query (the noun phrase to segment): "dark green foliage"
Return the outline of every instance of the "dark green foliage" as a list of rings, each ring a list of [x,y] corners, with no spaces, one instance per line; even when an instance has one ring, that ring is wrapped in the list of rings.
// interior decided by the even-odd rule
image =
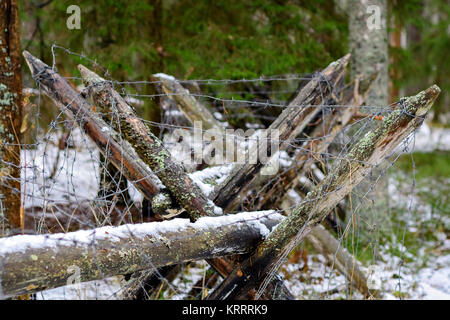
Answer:
[[[23,46],[32,52],[39,53],[44,60],[51,61],[52,57],[49,49],[53,43],[84,54],[106,68],[114,79],[131,81],[150,80],[150,75],[159,72],[165,72],[182,79],[238,79],[292,73],[312,73],[348,52],[348,26],[346,12],[337,9],[334,1],[278,0],[219,0],[215,1],[195,0],[164,1],[158,0],[136,1],[118,0],[76,1],[81,10],[81,30],[67,30],[66,23],[68,16],[65,9],[74,2],[67,0],[54,1],[42,8],[37,8],[38,0],[22,2],[21,9]],[[406,89],[405,96],[436,83],[446,92],[450,89],[450,79],[447,65],[450,40],[448,30],[450,6],[443,0],[418,0],[406,1],[392,0],[388,2],[390,33],[399,26],[408,32],[407,48],[391,48],[389,54],[396,61],[391,67],[396,74],[394,81],[397,87]],[[57,50],[57,65],[62,73],[72,74],[76,64],[80,62],[79,57],[65,54]],[[446,94],[442,94],[437,103],[435,120],[445,111]],[[134,92],[154,94],[150,88],[141,85],[133,88]],[[217,95],[222,88],[201,88]],[[242,91],[247,88],[227,88],[223,91]],[[245,97],[237,95],[232,98],[251,99],[252,95]],[[438,17],[436,25],[430,21]]]
[[[33,19],[40,18],[44,41],[44,52],[48,55],[49,47],[54,43],[77,52],[83,52],[107,68],[115,78],[124,78],[128,80],[147,79],[152,73],[164,71],[181,78],[248,78],[292,72],[310,72],[322,67],[331,61],[345,54],[347,33],[346,17],[336,13],[328,1],[317,1],[312,5],[301,2],[260,0],[256,1],[199,1],[189,0],[165,2],[160,26],[147,22],[155,9],[149,1],[101,0],[93,2],[85,0],[76,2],[81,9],[81,30],[68,30],[65,25],[68,15],[65,9],[74,1],[62,0],[56,1],[41,9],[37,9],[30,3],[22,7],[24,19],[33,25]],[[162,51],[159,55],[157,45],[148,28],[159,28],[162,35]],[[160,59],[164,60],[165,70],[152,70],[147,64],[157,64]],[[29,50],[40,45],[39,36],[35,36]],[[29,35],[24,35],[24,43],[29,41]],[[67,58],[63,65],[69,69]]]

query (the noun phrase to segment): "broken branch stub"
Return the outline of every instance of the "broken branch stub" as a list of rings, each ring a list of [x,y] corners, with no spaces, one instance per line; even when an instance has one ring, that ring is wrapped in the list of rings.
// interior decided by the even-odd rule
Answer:
[[[378,165],[386,156],[390,155],[401,142],[422,124],[427,113],[440,92],[440,88],[435,85],[414,96],[401,99],[396,108],[374,129],[370,131],[357,143],[353,147],[347,156],[336,164],[334,168],[319,185],[317,185],[283,222],[278,225],[250,256],[237,267],[232,272],[209,297],[209,299],[238,299],[254,288],[263,289],[265,281],[270,279],[270,273],[277,268],[277,264],[282,261],[287,253],[298,245],[311,230],[316,225],[322,221],[333,208],[369,173],[372,167]]]

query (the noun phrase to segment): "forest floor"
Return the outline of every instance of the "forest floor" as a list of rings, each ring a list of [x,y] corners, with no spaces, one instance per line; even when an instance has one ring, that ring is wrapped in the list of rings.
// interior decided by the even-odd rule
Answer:
[[[415,136],[414,151],[403,154],[392,168],[388,170],[385,181],[389,197],[386,201],[382,200],[358,210],[359,220],[351,229],[350,234],[343,237],[342,244],[360,260],[365,270],[370,274],[369,283],[372,288],[380,291],[383,299],[450,299],[450,129],[423,127]],[[26,171],[26,206],[39,206],[49,201],[81,201],[95,198],[98,178],[97,154],[91,142],[73,129],[74,148],[62,150],[64,154],[56,165],[57,138],[53,137],[45,145],[33,150],[24,151],[24,160],[29,167]],[[316,252],[307,243],[302,245],[290,256],[281,269],[288,287],[297,299],[362,299],[361,294],[349,288],[347,280],[329,265],[321,255]],[[89,282],[79,286],[71,285],[37,293],[37,299],[120,299],[120,291],[125,283],[124,277],[114,277],[105,280]],[[205,276],[208,265],[203,262],[195,262],[186,266],[183,273],[166,289],[160,291],[159,299],[175,299],[196,298],[188,295],[194,284]],[[54,168],[58,168],[50,186],[43,183]],[[140,194],[131,189],[132,198],[139,200]]]

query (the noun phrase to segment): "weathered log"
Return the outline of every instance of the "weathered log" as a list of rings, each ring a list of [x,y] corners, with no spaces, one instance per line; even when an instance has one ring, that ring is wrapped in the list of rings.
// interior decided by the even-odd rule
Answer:
[[[69,83],[50,67],[24,50],[23,55],[29,67],[33,77],[40,87],[69,118],[74,118],[80,127],[95,143],[103,155],[107,155],[108,158],[124,175],[146,198],[150,199],[159,192],[160,187],[155,182],[157,179],[144,163],[139,158],[130,144],[122,139],[118,133],[116,132],[101,119],[90,111],[90,105],[72,87]]]
[[[300,243],[313,227],[322,221],[330,211],[342,199],[369,173],[373,166],[378,165],[387,156],[410,134],[422,124],[430,108],[440,92],[440,88],[435,85],[414,96],[401,99],[394,110],[375,128],[367,133],[351,150],[347,156],[336,164],[334,168],[319,185],[317,185],[283,222],[278,225],[250,256],[237,267],[233,271],[208,298],[213,299],[237,299],[243,297],[250,290],[257,288],[261,290],[271,277],[270,275],[284,259],[287,254]]]
[[[127,274],[152,267],[156,268],[168,265],[226,255],[247,253],[259,243],[270,230],[284,218],[273,211],[265,211],[218,217],[204,217],[193,223],[186,219],[177,219],[170,221],[125,225],[118,227],[104,227],[92,230],[86,230],[63,234],[39,235],[23,235],[0,239],[0,298],[34,292],[66,285],[72,267],[80,268],[80,282],[93,280],[121,274]]]
[[[328,94],[333,90],[332,86],[342,77],[346,66],[350,58],[349,53],[346,56],[332,63],[325,69],[317,75],[300,91],[298,95],[272,124],[267,130],[264,130],[259,138],[260,141],[267,141],[267,150],[263,150],[270,159],[273,155],[271,145],[271,133],[277,130],[280,143],[280,149],[287,147],[290,141],[300,134],[314,116],[318,114],[323,108],[323,102]],[[259,160],[256,164],[247,163],[237,166],[232,172],[224,183],[218,186],[212,199],[214,203],[225,211],[234,206],[236,202],[240,201],[239,196],[245,191],[261,170],[263,165]],[[257,143],[253,148],[249,150],[248,154],[262,154]]]
[[[327,85],[323,87],[325,83],[334,85],[342,76],[349,59],[351,55],[347,55],[337,61],[332,63],[322,72],[316,76],[301,90],[297,96],[267,130],[262,132],[260,137],[258,137],[260,141],[270,140],[270,132],[277,129],[279,133],[279,139],[283,142],[281,147],[286,147],[291,140],[301,133],[314,116],[318,114],[323,107],[323,102],[326,98],[328,94],[334,90]],[[214,195],[212,197],[213,202],[220,206],[226,212],[232,209],[239,200],[238,196],[246,191],[249,185],[258,174],[263,165],[259,161],[255,164],[245,164],[237,166],[235,168],[225,182],[216,188]],[[188,97],[188,102],[179,103],[180,110],[187,115],[192,108],[199,110],[199,103],[182,88],[178,88],[178,94],[172,97]],[[207,260],[222,276],[226,277],[232,266],[232,262],[225,258]],[[202,121],[202,123],[210,123],[208,115],[208,112],[194,112],[194,117],[190,121]],[[165,76],[161,77],[163,82],[172,85],[172,92],[174,92],[173,86],[177,84],[173,79],[172,80]],[[258,153],[258,145],[254,145],[254,150],[249,150],[248,154]],[[270,143],[267,143],[267,151],[272,157]],[[288,290],[281,290],[286,293],[284,296],[289,297]],[[277,283],[273,287],[285,287]]]
[[[94,101],[104,112],[114,114],[118,121],[112,121],[113,127],[124,136],[126,140],[130,142],[144,163],[148,165],[172,194],[177,201],[188,213],[193,222],[200,217],[214,215],[214,206],[202,192],[200,188],[195,184],[187,174],[183,166],[172,159],[170,152],[165,148],[163,144],[136,115],[133,110],[113,87],[111,83],[105,80],[83,66],[79,65],[79,69],[89,93],[92,97]]]
[[[175,101],[179,109],[192,124],[197,121],[201,121],[204,129],[206,130],[211,129],[216,129],[222,131],[224,130],[224,126],[217,120],[214,117],[207,107],[190,94],[189,90],[185,88],[173,77],[162,73],[159,73],[152,76],[161,81],[163,89],[169,98]]]
[[[334,85],[342,76],[349,59],[350,55],[349,54],[337,61],[332,63],[320,74],[315,77],[301,90],[297,96],[282,113],[262,135],[260,139],[265,139],[270,140],[269,130],[279,130],[279,140],[285,142],[279,146],[282,148],[287,146],[288,142],[298,135],[322,108],[320,105],[326,97],[333,89],[328,87],[322,88],[322,81],[326,81]],[[239,196],[247,190],[250,184],[256,177],[259,173],[263,165],[259,161],[255,164],[244,164],[235,167],[225,182],[217,187],[212,198],[215,204],[221,207],[226,212],[236,206],[239,201]],[[272,298],[289,299],[293,297],[281,282],[280,278],[276,277],[270,283],[264,292],[264,299]],[[224,277],[229,275],[229,270],[233,264],[231,261],[225,258],[207,260]],[[271,152],[270,148],[270,144],[267,144],[269,153]],[[249,153],[258,152],[250,149]]]

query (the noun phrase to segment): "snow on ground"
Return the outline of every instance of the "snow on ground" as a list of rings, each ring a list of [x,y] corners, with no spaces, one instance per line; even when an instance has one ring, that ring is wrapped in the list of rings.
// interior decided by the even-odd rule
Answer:
[[[450,129],[446,128],[431,128],[427,123],[423,123],[423,124],[415,134],[415,145],[414,147],[415,151],[429,152],[437,150],[444,151],[450,151]]]

